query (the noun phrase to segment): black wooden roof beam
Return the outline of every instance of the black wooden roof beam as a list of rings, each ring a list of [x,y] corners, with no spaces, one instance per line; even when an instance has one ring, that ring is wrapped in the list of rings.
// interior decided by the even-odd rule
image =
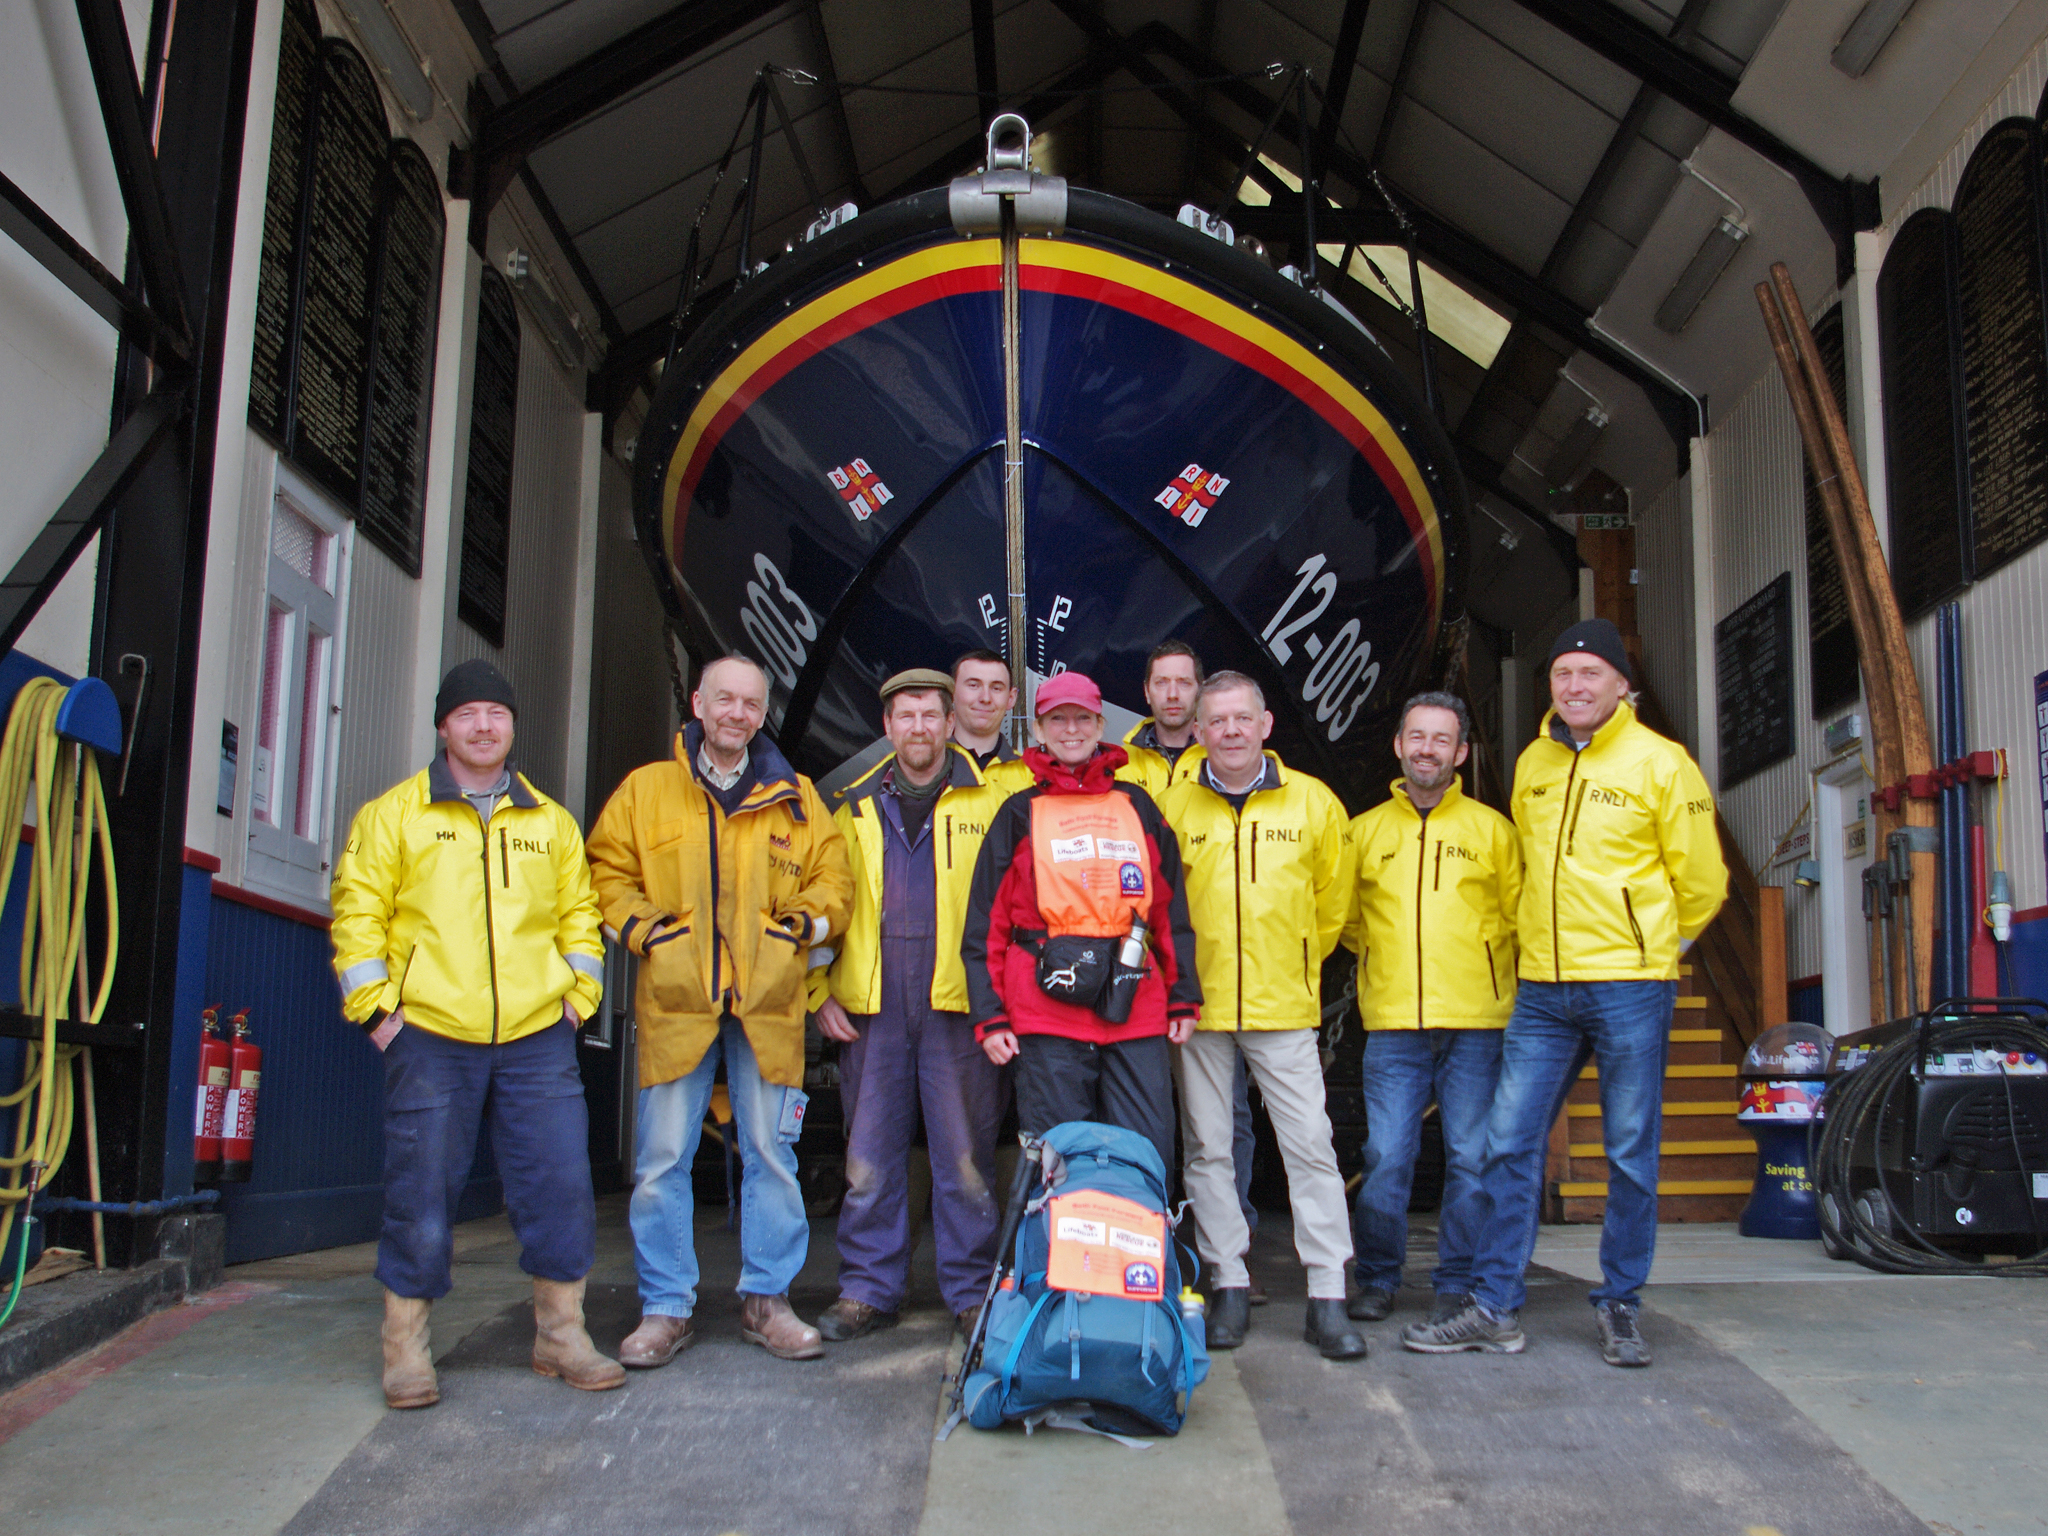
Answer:
[[[471,200],[471,240],[479,249],[489,212],[509,186],[527,157],[544,143],[678,65],[783,8],[789,0],[688,0],[637,28],[587,58],[482,115],[472,147],[451,157],[450,192]]]
[[[1693,55],[1677,42],[1604,0],[1516,0],[1517,4],[1794,176],[1836,247],[1838,266],[1853,269],[1853,233],[1877,227],[1881,217],[1876,181],[1862,182],[1851,176],[1838,177],[1735,108],[1732,98],[1740,82]]]
[[[99,315],[160,367],[189,361],[189,339],[169,326],[149,305],[144,297],[109,271],[11,180],[0,174],[0,233],[5,233]]]
[[[155,148],[147,129],[125,20],[117,0],[77,0],[77,10],[142,284],[153,308],[167,330],[189,342],[186,298],[162,187],[156,171]]]
[[[1640,385],[1683,456],[1695,426],[1692,403],[1653,372],[1589,328],[1589,312],[1549,284],[1525,272],[1466,233],[1404,196],[1403,204],[1416,228],[1418,243],[1432,261],[1484,289]],[[1325,209],[1317,210],[1316,229],[1334,242],[1406,244],[1389,213],[1369,208]],[[1231,222],[1265,240],[1298,242],[1300,226],[1299,194],[1280,190],[1266,209],[1234,209]],[[1220,75],[1224,69],[1156,21],[1120,45],[1130,47],[1139,39],[1168,48],[1183,66],[1201,74]],[[1254,120],[1264,122],[1273,113],[1275,102],[1250,81],[1228,80],[1211,87]],[[1220,134],[1242,151],[1245,139],[1196,109],[1183,92],[1162,90],[1159,95],[1206,138]],[[1326,168],[1360,189],[1371,185],[1370,169],[1344,148],[1334,148]],[[1299,139],[1300,122],[1283,110],[1274,131],[1288,139]],[[1080,0],[1053,0],[1064,10]]]
[[[186,385],[166,378],[133,411],[0,583],[0,653],[11,649],[133,482],[186,409]]]
[[[1315,161],[1318,166],[1327,165],[1340,127],[1355,69],[1370,0],[1346,0],[1333,50],[1329,76],[1315,143]]]

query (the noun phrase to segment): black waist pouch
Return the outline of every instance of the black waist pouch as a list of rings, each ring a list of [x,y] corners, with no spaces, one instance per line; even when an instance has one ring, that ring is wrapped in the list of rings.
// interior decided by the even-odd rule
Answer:
[[[1062,935],[1045,937],[1038,946],[1036,976],[1041,989],[1050,999],[1096,1010],[1111,976],[1118,939],[1110,936]]]

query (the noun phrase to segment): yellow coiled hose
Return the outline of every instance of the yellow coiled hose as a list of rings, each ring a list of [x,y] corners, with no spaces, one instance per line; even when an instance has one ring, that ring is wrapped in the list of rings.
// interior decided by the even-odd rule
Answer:
[[[15,873],[15,857],[29,807],[33,803],[36,829],[21,953],[19,989],[22,1013],[41,1016],[44,1037],[27,1048],[20,1085],[0,1105],[17,1109],[13,1153],[0,1159],[7,1181],[0,1189],[0,1251],[4,1251],[16,1218],[67,1154],[76,1118],[72,1064],[78,1062],[83,1078],[90,1142],[92,1068],[90,1048],[56,1043],[55,1021],[73,1017],[98,1024],[110,994],[118,948],[119,916],[113,851],[96,754],[90,749],[61,739],[56,718],[68,690],[53,678],[35,678],[19,691],[0,744],[0,909],[4,909]],[[93,847],[98,850],[105,904],[106,941],[95,992],[89,999],[86,907]],[[24,1238],[6,1314],[13,1311],[28,1244]],[[98,1199],[97,1156],[93,1157],[93,1198]]]

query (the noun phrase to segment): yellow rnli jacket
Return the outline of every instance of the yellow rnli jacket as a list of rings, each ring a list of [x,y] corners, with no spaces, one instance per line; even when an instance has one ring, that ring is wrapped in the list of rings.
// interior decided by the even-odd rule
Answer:
[[[1152,745],[1150,733],[1156,724],[1152,717],[1145,717],[1136,724],[1123,740],[1128,761],[1115,773],[1118,779],[1139,784],[1158,801],[1162,801],[1166,792],[1173,784],[1195,777],[1200,764],[1206,758],[1206,750],[1196,741],[1191,741],[1178,758],[1169,763],[1165,754]]]
[[[1178,775],[1158,803],[1180,845],[1189,912],[1196,935],[1196,964],[1204,1001],[1198,1028],[1209,1031],[1313,1029],[1321,1024],[1320,971],[1343,931],[1354,875],[1348,824],[1341,802],[1318,778],[1284,767],[1276,754],[1267,752],[1265,784],[1251,793],[1240,813],[1199,774]]]
[[[560,1023],[565,997],[580,1019],[592,1016],[602,995],[603,943],[580,832],[573,817],[515,772],[485,826],[438,755],[431,766],[361,807],[333,873],[331,935],[345,1017],[369,1027],[403,1004],[407,1025],[469,1043],[504,1043]]]
[[[1625,701],[1580,751],[1552,710],[1516,765],[1511,810],[1522,844],[1525,873],[1517,922],[1521,979],[1537,981],[1676,980],[1680,941],[1698,937],[1726,897],[1728,874],[1720,845],[1713,800],[1700,771],[1681,746],[1646,728]]]
[[[1406,780],[1395,780],[1391,798],[1351,821],[1357,875],[1344,943],[1358,956],[1357,984],[1362,1020],[1366,1030],[1504,1028],[1513,1008],[1515,985],[1514,925],[1523,877],[1519,838],[1508,818],[1464,794],[1455,776],[1441,801],[1423,818],[1406,794]]]
[[[701,726],[691,723],[669,760],[635,769],[608,801],[588,839],[596,897],[605,921],[641,961],[636,992],[639,1083],[648,1088],[694,1071],[717,1034],[721,1012],[727,1008],[741,1020],[764,1080],[800,1087],[804,1068],[804,1017],[812,949],[844,931],[853,893],[844,843],[811,782],[795,772],[771,742],[757,735],[750,749],[750,785],[736,812],[728,816],[690,767],[701,742]]]
[[[963,1013],[968,1010],[966,979],[960,945],[976,861],[991,820],[1010,792],[985,780],[970,752],[956,746],[949,748],[950,779],[930,814],[927,845],[935,865],[937,966],[929,987],[933,1009]],[[829,991],[851,1013],[869,1015],[881,1010],[881,944],[885,837],[891,836],[880,801],[893,754],[843,791],[832,819],[846,842],[853,883],[853,909],[830,966]]]

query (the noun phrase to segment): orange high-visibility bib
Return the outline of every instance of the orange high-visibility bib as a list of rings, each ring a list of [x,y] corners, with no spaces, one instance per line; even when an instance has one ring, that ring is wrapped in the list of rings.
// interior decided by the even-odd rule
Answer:
[[[1048,935],[1120,936],[1130,931],[1133,915],[1141,916],[1150,909],[1149,855],[1142,824],[1130,797],[1114,791],[1096,795],[1038,795],[1032,802],[1032,839],[1038,906]]]

